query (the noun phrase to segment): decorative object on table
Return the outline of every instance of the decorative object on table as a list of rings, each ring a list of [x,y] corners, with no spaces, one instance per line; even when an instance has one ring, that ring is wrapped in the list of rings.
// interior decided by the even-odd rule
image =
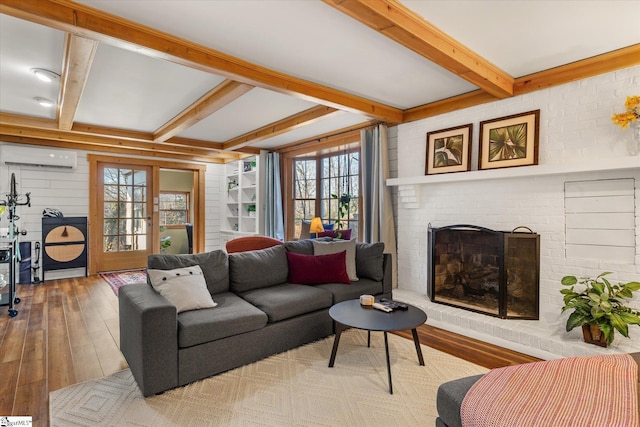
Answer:
[[[612,116],[611,119],[614,124],[621,127],[624,130],[630,127],[631,131],[630,139],[627,142],[627,148],[630,155],[635,155],[640,153],[640,96],[628,96],[625,103],[625,112],[621,113],[617,113]]]
[[[473,125],[469,124],[427,133],[427,137],[426,141],[427,145],[425,173],[427,175],[456,172],[469,171],[471,167],[471,141]]]
[[[312,236],[310,237],[315,238],[317,234],[318,233],[323,232],[324,228],[321,219],[318,217],[314,217],[311,221],[310,225],[309,232]]]
[[[604,347],[613,342],[615,330],[619,331],[622,335],[628,338],[628,326],[633,324],[640,325],[640,312],[624,305],[625,302],[633,297],[633,292],[640,290],[640,282],[633,282],[613,284],[604,277],[612,272],[603,272],[595,278],[585,277],[566,276],[562,278],[561,283],[569,288],[559,291],[564,295],[562,312],[569,310],[573,310],[567,321],[566,328],[567,333],[577,326],[582,326],[584,341]],[[580,289],[575,288],[580,285]]]
[[[360,304],[366,306],[372,306],[375,301],[375,300],[374,296],[366,294],[362,294],[364,295],[360,295],[359,301],[360,299]]]
[[[478,169],[489,169],[533,165],[538,164],[539,129],[540,110],[528,112],[480,122],[480,144]]]

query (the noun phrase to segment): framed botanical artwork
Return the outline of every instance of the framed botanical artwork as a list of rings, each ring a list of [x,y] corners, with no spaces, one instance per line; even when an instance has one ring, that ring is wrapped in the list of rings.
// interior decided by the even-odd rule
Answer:
[[[466,171],[470,170],[471,164],[471,141],[473,125],[469,124],[456,127],[427,133],[427,148],[425,174],[427,175],[456,172]]]
[[[540,110],[528,112],[481,122],[480,127],[480,136],[478,169],[488,169],[532,165],[538,164],[539,126]]]

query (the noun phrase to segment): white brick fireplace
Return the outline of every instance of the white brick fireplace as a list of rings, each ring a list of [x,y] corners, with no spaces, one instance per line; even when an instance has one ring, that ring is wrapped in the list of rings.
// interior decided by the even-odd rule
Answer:
[[[398,289],[394,291],[394,298],[420,306],[428,313],[429,324],[544,358],[614,352],[640,351],[640,327],[631,327],[631,340],[617,335],[612,347],[605,349],[583,343],[579,329],[567,334],[564,330],[567,314],[560,314],[562,304],[560,278],[565,275],[596,275],[604,271],[612,271],[613,281],[640,280],[640,156],[629,156],[625,138],[630,134],[613,125],[610,120],[612,113],[623,111],[626,95],[639,95],[640,67],[634,67],[555,87],[402,125],[390,132],[392,170],[397,170],[397,177],[388,182],[397,189],[398,267]],[[506,320],[430,302],[426,295],[427,273],[427,227],[429,223],[436,227],[457,224],[472,224],[497,230],[511,230],[519,226],[525,226],[540,234],[540,320]],[[529,111],[540,109],[539,165],[490,171],[466,172],[425,177],[426,133],[473,122],[472,154],[472,170],[477,169],[479,125],[482,121]],[[588,258],[566,256],[565,182],[631,178],[635,188],[635,257],[627,262],[603,261],[596,249]],[[640,309],[640,297],[632,304]]]

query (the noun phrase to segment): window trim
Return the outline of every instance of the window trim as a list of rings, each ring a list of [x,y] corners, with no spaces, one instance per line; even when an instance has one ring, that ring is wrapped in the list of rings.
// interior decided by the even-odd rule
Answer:
[[[321,205],[322,201],[321,180],[321,163],[323,159],[340,155],[354,153],[358,153],[361,159],[361,152],[360,145],[358,142],[357,146],[352,146],[315,155],[301,155],[294,157],[289,157],[285,158],[284,176],[283,183],[285,185],[286,207],[285,221],[286,239],[291,240],[295,239],[295,224],[294,219],[295,210],[294,208],[296,200],[308,200],[306,199],[295,199],[295,162],[302,161],[315,160],[316,164],[316,188],[315,209],[314,216],[320,216]],[[362,227],[362,191],[362,169],[360,164],[358,175],[358,182],[359,194],[357,195],[358,201],[358,233],[357,239],[361,241]]]

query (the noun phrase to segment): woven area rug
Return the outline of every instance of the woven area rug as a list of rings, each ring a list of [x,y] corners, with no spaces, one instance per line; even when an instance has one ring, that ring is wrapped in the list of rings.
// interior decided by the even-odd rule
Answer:
[[[109,284],[116,295],[117,296],[120,287],[131,284],[147,283],[147,276],[146,269],[135,269],[137,270],[120,271],[100,273],[100,276]]]
[[[488,372],[484,368],[422,345],[425,366],[419,366],[413,341],[389,333],[389,343],[394,395],[389,395],[383,333],[372,333],[372,346],[368,349],[366,331],[348,330],[342,334],[334,368],[327,368],[334,337],[319,341],[276,355],[255,363],[151,397],[143,398],[129,370],[122,371],[104,378],[70,386],[50,393],[50,421],[52,426],[345,426],[404,426],[419,425],[432,426],[437,415],[435,404],[437,387],[448,380]]]

